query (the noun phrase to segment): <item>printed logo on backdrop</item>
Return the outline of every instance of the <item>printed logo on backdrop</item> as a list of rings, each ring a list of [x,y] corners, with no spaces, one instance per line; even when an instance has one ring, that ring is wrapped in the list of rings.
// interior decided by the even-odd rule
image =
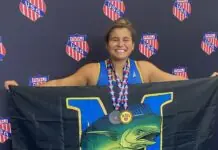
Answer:
[[[2,37],[0,35],[0,61],[3,61],[3,57],[4,58],[6,54],[6,50],[4,46],[2,41]]]
[[[148,58],[149,58],[154,55],[158,52],[159,46],[157,34],[153,34],[149,33],[147,34],[143,34],[140,41],[139,48],[140,53],[147,57]]]
[[[183,77],[188,79],[188,77],[187,68],[185,67],[176,67],[178,68],[174,68],[172,72],[172,74]]]
[[[46,5],[44,1],[45,0],[21,0],[20,5],[19,3],[19,8],[22,14],[32,21],[34,21],[34,22],[40,18],[45,16],[46,10]]]
[[[191,4],[189,0],[175,0],[174,4],[173,5],[173,14],[178,20],[182,22],[183,21],[188,18],[191,14]]]
[[[125,6],[123,0],[105,0],[103,7],[103,12],[105,15],[106,16],[113,21],[114,21],[124,16],[125,8]]]
[[[39,74],[39,75],[34,76],[29,78],[29,86],[37,86],[42,84],[48,81],[49,81],[49,76],[43,76]]]
[[[0,119],[0,143],[4,143],[9,139],[11,138],[11,125],[9,119],[1,118]]]
[[[201,45],[202,50],[208,55],[211,55],[214,51],[215,53],[215,51],[218,46],[217,34],[214,32],[207,32],[209,33],[205,33],[202,40]]]
[[[89,52],[89,46],[87,40],[87,35],[83,35],[79,34],[75,33],[77,34],[71,35],[69,36],[66,46],[66,51],[67,55],[74,59],[74,60],[79,61],[84,58],[87,57],[87,56]]]

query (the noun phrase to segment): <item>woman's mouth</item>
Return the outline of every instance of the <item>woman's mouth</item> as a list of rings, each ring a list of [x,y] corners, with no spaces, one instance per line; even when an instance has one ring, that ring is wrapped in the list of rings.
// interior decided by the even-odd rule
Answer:
[[[119,53],[124,53],[126,51],[123,49],[117,49],[119,50],[114,50]]]

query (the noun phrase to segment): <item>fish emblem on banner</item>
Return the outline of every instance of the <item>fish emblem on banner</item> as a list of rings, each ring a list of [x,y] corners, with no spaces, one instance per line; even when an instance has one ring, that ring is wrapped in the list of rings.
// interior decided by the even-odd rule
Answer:
[[[149,58],[154,55],[158,52],[159,46],[157,35],[158,34],[152,34],[148,33],[150,34],[143,34],[140,41],[139,45],[139,49],[140,53],[147,57],[148,58]]]
[[[4,58],[6,54],[6,50],[2,42],[2,37],[0,35],[0,61],[3,61],[3,57]]]
[[[68,39],[66,46],[66,51],[67,55],[73,58],[74,60],[79,61],[83,58],[87,57],[87,56],[89,52],[89,46],[87,42],[87,35],[75,34],[74,35],[70,35],[70,37]]]
[[[123,0],[105,0],[103,7],[103,11],[106,16],[113,21],[114,21],[124,16],[125,8],[125,6]]]
[[[11,134],[11,125],[9,121],[9,119],[0,118],[0,143],[5,143],[9,138],[10,140]]]
[[[173,5],[173,14],[179,21],[183,21],[188,18],[191,14],[191,4],[189,0],[175,0],[174,4]]]
[[[174,68],[172,72],[172,74],[177,75],[175,76],[180,76],[185,78],[188,79],[188,77],[187,68],[183,67],[176,67],[178,68]]]
[[[212,33],[206,33],[203,37],[201,44],[201,47],[204,52],[208,55],[211,55],[214,51],[215,53],[215,51],[218,46],[218,42],[216,33],[210,32]]]
[[[29,86],[37,86],[42,84],[48,81],[49,81],[49,76],[43,76],[39,74],[35,76],[29,78]]]
[[[44,1],[45,0],[21,0],[20,5],[19,3],[19,8],[22,14],[28,18],[32,21],[34,21],[34,22],[40,18],[45,16],[46,10],[46,5]]]

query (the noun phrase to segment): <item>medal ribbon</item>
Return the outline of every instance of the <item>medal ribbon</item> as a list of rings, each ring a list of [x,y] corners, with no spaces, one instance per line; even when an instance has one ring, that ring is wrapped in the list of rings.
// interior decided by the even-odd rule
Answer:
[[[121,81],[116,73],[112,63],[110,59],[109,58],[106,62],[107,66],[108,76],[109,87],[112,101],[113,105],[115,108],[115,110],[119,110],[121,106],[120,104],[121,104],[125,107],[123,108],[126,109],[128,108],[128,90],[128,78],[130,67],[129,61],[127,61],[123,69],[123,80]],[[119,96],[116,100],[114,89],[113,89],[114,87],[112,77],[113,77],[112,73],[114,73],[114,76],[117,84],[120,90],[119,95]]]

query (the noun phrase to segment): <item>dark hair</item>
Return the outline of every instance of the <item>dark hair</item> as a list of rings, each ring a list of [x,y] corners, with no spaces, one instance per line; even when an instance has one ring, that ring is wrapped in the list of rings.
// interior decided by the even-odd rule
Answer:
[[[135,30],[132,25],[132,24],[129,20],[124,18],[119,18],[121,19],[116,20],[112,26],[107,32],[105,36],[105,42],[108,43],[111,32],[115,29],[120,28],[125,28],[129,30],[131,34],[132,40],[134,43],[135,41],[136,32]]]

